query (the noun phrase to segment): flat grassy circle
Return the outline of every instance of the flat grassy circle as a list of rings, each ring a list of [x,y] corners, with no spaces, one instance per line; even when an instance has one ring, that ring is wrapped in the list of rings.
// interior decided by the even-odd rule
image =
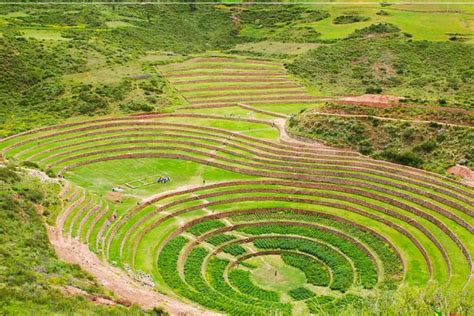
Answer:
[[[280,256],[276,255],[268,255],[252,259],[250,262],[258,267],[255,269],[251,270],[251,277],[256,285],[269,290],[275,290],[283,292],[302,286],[306,283],[306,278],[303,272],[296,268],[289,266],[283,262]]]

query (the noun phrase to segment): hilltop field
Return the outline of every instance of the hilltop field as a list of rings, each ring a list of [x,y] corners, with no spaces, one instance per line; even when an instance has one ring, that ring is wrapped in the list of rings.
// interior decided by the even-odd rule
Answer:
[[[0,4],[0,187],[0,287],[0,314],[11,315],[167,315],[449,315],[471,315],[474,311],[473,257],[474,210],[474,5],[421,4],[242,4],[189,2],[180,4],[70,4],[16,5]]]

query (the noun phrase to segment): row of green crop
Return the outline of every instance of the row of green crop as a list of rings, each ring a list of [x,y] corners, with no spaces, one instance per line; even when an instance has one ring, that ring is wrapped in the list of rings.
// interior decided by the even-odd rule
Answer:
[[[337,299],[333,299],[332,297],[324,296],[318,296],[307,301],[306,304],[311,313],[315,314],[319,314],[323,313],[329,315],[339,315],[340,311],[351,305],[352,305],[355,310],[358,310],[357,306],[363,302],[363,298],[359,296],[351,294],[347,294],[342,297]]]
[[[365,288],[373,288],[377,283],[377,270],[375,264],[368,255],[355,244],[350,241],[345,239],[330,232],[320,230],[314,227],[303,227],[297,226],[272,224],[270,225],[247,227],[240,229],[239,230],[252,235],[260,235],[272,233],[282,235],[298,235],[318,240],[333,246],[339,250],[352,260],[357,271],[359,279],[355,284],[360,284]]]
[[[209,254],[204,248],[198,247],[194,248],[189,254],[184,264],[184,270],[185,282],[181,279],[177,271],[179,254],[188,241],[183,236],[178,236],[166,244],[163,248],[158,259],[158,270],[166,283],[177,295],[185,297],[210,309],[219,310],[231,315],[266,315],[264,308],[257,305],[266,305],[261,301],[253,300],[249,297],[241,295],[243,297],[235,297],[240,294],[227,284],[228,289],[232,291],[232,295],[221,294],[226,288],[221,286],[225,285],[222,273],[216,277],[216,268],[214,265],[214,259],[210,261],[207,275],[214,287],[211,287],[203,277],[201,271],[204,259]],[[291,313],[285,313],[286,316]],[[228,262],[224,262],[226,266]]]
[[[256,309],[263,308],[267,313],[271,310],[273,314],[291,315],[291,306],[284,304],[278,302],[278,296],[276,301],[265,300],[243,293],[238,292],[224,280],[224,276],[226,268],[229,264],[228,260],[213,257],[211,258],[207,267],[207,278],[211,286],[222,295],[235,301],[242,304],[246,304],[252,308]]]
[[[250,273],[247,271],[239,269],[234,269],[229,272],[228,276],[229,282],[241,292],[248,295],[255,297],[261,300],[271,301],[275,302],[279,302],[279,296],[277,292],[265,290],[261,288],[256,286],[252,281],[250,277]]]
[[[320,314],[324,312],[325,311],[324,306],[328,304],[333,301],[334,301],[334,297],[322,295],[323,296],[316,296],[307,300],[306,301],[306,305],[307,305],[310,312],[314,314]]]
[[[208,231],[214,229],[222,227],[226,226],[225,225],[225,224],[218,220],[209,220],[211,221],[207,221],[200,223],[199,223],[188,228],[187,231],[188,232],[196,236],[199,236]]]
[[[304,255],[293,253],[287,252],[289,253],[282,253],[281,257],[286,264],[294,267],[300,270],[305,274],[307,282],[316,286],[322,286],[324,287],[329,286],[331,280],[329,272],[327,268],[320,263],[313,259]]]
[[[259,249],[271,249],[292,250],[296,250],[313,256],[324,262],[332,271],[333,279],[330,288],[338,291],[345,292],[350,288],[354,281],[354,272],[350,263],[343,255],[326,245],[311,240],[303,239],[294,239],[278,237],[280,238],[267,238],[257,239],[252,243]]]
[[[212,245],[217,246],[226,242],[237,239],[235,238],[237,237],[227,234],[222,233],[220,234],[216,234],[209,237],[205,239],[205,243],[206,242]]]
[[[314,297],[316,294],[308,289],[304,287],[298,287],[288,291],[289,296],[293,299],[297,301],[304,300]]]
[[[223,250],[226,253],[230,254],[234,256],[239,256],[245,254],[247,251],[241,245],[237,244],[231,244],[229,245],[224,247]]]
[[[267,221],[271,219],[302,221],[310,223],[318,223],[335,228],[359,240],[372,249],[383,264],[384,276],[384,285],[393,288],[401,279],[403,271],[403,265],[400,257],[392,246],[380,237],[367,230],[363,230],[357,227],[344,222],[338,221],[322,216],[306,214],[299,214],[289,211],[281,211],[269,213],[259,213],[231,216],[232,221],[241,222]]]

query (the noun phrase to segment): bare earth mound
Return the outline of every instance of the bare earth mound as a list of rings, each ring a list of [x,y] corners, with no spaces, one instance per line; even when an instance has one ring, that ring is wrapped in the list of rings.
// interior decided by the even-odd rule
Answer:
[[[470,186],[474,187],[474,171],[465,166],[460,165],[456,165],[448,169],[448,173],[452,174],[461,178]]]

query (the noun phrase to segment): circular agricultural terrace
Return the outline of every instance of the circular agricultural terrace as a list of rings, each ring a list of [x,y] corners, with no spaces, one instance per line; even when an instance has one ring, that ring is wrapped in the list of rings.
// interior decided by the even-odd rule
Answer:
[[[8,159],[34,162],[43,168],[65,176],[60,198],[66,203],[57,223],[64,236],[80,240],[104,259],[129,271],[144,283],[186,302],[197,304],[209,310],[235,315],[298,314],[302,311],[317,314],[323,311],[331,314],[370,295],[402,285],[422,286],[433,280],[448,290],[461,290],[472,283],[474,190],[442,176],[407,167],[370,159],[353,152],[284,138],[282,129],[268,114],[258,113],[250,117],[186,110],[173,113],[96,119],[40,129],[4,139],[0,143],[1,150]],[[107,200],[110,184],[124,184],[121,202]],[[159,172],[170,175],[171,182],[164,184],[148,183]],[[157,162],[168,168],[156,171]],[[223,101],[216,97],[216,105],[221,106]],[[134,179],[133,172],[143,173]],[[132,169],[138,164],[143,171]],[[180,82],[185,76],[177,74]]]

